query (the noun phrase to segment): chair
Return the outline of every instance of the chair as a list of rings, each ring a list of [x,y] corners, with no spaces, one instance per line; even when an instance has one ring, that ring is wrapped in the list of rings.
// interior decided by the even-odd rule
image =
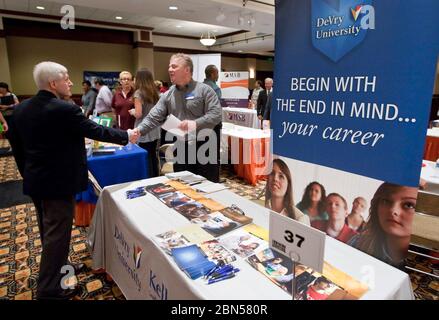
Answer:
[[[173,149],[174,145],[169,143],[168,144],[164,144],[160,146],[159,151],[160,171],[160,175],[165,175],[165,174],[173,172],[173,163],[172,161],[174,157],[173,153]]]
[[[425,191],[419,191],[418,196],[415,217],[414,215],[411,240],[410,253],[428,258],[435,264],[439,263],[439,209],[439,194],[432,193]],[[432,276],[437,278],[437,275],[421,270],[415,268],[407,267],[407,269]]]

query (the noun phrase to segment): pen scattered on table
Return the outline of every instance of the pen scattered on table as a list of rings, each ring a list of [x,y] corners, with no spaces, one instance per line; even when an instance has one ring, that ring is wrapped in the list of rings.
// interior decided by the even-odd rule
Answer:
[[[204,275],[204,279],[206,280],[207,284],[211,284],[225,280],[235,277],[236,273],[240,271],[240,269],[234,267],[233,265],[229,264],[225,265],[224,263],[219,263],[212,269]]]
[[[146,195],[145,187],[138,187],[138,188],[126,191],[126,198],[128,199],[132,199]]]

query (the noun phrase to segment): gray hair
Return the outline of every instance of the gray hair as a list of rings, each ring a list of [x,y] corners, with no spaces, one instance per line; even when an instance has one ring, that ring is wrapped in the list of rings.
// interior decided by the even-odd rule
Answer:
[[[46,61],[39,63],[34,67],[33,72],[34,81],[39,89],[46,89],[50,81],[58,80],[64,77],[68,72],[67,68],[60,64],[53,62],[49,61]]]
[[[268,77],[267,78],[266,77],[264,81],[268,81],[273,83],[273,79]]]
[[[179,59],[183,60],[186,66],[189,67],[191,75],[192,73],[193,75],[193,62],[190,56],[186,54],[182,53],[178,53],[171,56],[171,60],[174,59]]]

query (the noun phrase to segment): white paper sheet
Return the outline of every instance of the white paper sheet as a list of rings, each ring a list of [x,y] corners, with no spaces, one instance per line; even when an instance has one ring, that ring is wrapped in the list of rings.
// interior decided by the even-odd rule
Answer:
[[[180,121],[178,118],[171,114],[171,115],[168,116],[167,120],[163,123],[162,128],[167,131],[179,137],[184,138],[186,134],[185,132],[178,128],[181,123],[181,119]]]

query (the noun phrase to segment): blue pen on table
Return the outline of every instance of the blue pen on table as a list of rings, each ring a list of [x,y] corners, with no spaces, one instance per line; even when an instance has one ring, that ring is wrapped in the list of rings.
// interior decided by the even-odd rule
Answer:
[[[220,268],[222,268],[224,266],[224,262],[220,261],[221,262],[217,262],[219,263],[214,266],[216,267],[214,267],[204,275],[205,278],[209,277],[211,275]]]
[[[215,272],[212,276],[211,274],[210,279],[215,279],[220,278],[231,273],[231,272],[236,273],[240,271],[241,270],[237,268],[233,268],[233,265],[232,268],[225,270],[221,272]]]
[[[221,277],[216,278],[212,278],[208,280],[207,284],[211,284],[228,279],[233,278],[235,275],[236,274],[232,271],[226,274]]]
[[[206,278],[210,276],[212,274],[221,266],[217,265],[214,267],[205,274],[204,273],[204,278]]]
[[[234,266],[229,264],[227,265],[225,265],[215,271],[215,274],[221,274],[226,273],[233,270]]]

